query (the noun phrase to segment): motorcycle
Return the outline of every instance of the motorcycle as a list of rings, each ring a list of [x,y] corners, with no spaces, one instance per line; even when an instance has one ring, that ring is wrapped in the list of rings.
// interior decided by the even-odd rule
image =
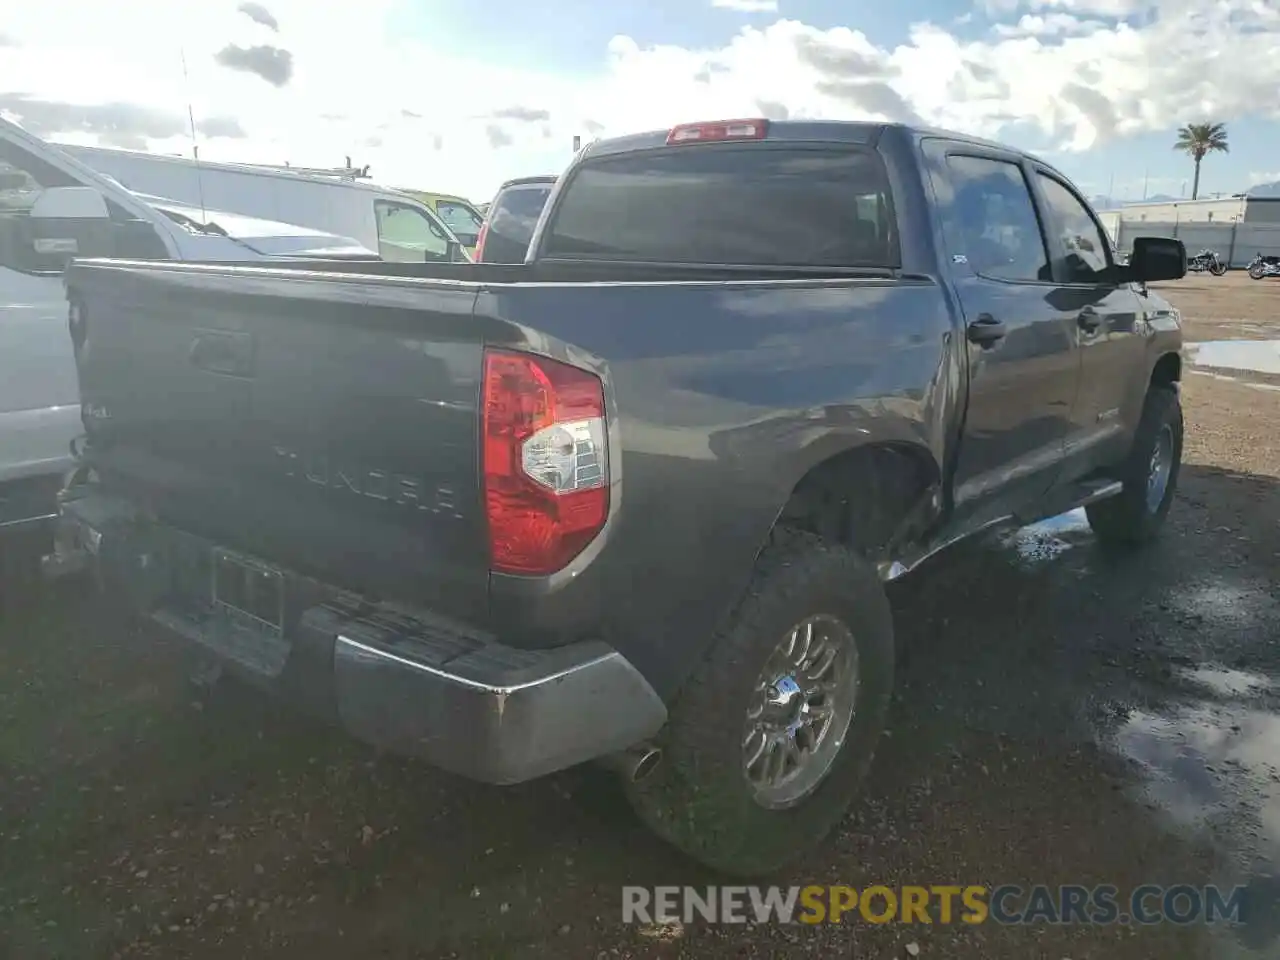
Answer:
[[[1219,257],[1217,253],[1208,249],[1204,249],[1193,257],[1188,257],[1187,267],[1189,272],[1209,272],[1215,276],[1223,276],[1228,270],[1227,264]]]
[[[1259,280],[1269,276],[1280,276],[1280,256],[1274,255],[1263,256],[1260,251],[1248,265],[1248,274],[1251,279]]]

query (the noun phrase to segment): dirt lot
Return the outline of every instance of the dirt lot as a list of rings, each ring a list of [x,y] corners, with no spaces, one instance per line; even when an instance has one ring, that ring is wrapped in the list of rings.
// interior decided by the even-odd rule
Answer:
[[[235,688],[193,702],[181,651],[144,631],[116,629],[67,589],[0,622],[0,956],[27,959],[113,957],[675,957],[1220,958],[1280,956],[1280,493],[1280,391],[1203,374],[1186,376],[1187,447],[1179,497],[1162,544],[1134,560],[1107,559],[1073,517],[963,547],[894,589],[904,656],[899,696],[866,793],[826,850],[776,882],[872,884],[1249,883],[1254,894],[1275,897],[1242,931],[1178,926],[873,926],[860,921],[828,927],[625,926],[619,921],[622,884],[710,884],[718,880],[657,843],[633,820],[608,777],[586,769],[508,790],[484,788],[367,749]],[[1234,275],[1188,279],[1165,290],[1185,313],[1190,340],[1280,337],[1278,286]]]
[[[1228,339],[1243,339],[1258,340],[1275,338],[1280,327],[1280,281],[1273,279],[1252,282],[1244,271],[1233,271],[1220,278],[1206,273],[1192,274],[1177,283],[1152,285],[1176,304],[1187,322],[1186,336],[1189,341]]]

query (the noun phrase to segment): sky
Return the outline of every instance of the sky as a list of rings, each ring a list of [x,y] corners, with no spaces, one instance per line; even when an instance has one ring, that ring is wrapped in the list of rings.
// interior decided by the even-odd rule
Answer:
[[[685,121],[734,117],[904,120],[922,122],[1001,140],[1042,155],[1089,193],[1130,201],[1154,194],[1190,195],[1191,161],[1171,148],[1179,125],[1210,120],[1227,123],[1232,151],[1205,160],[1200,195],[1237,192],[1280,175],[1280,0],[881,0],[546,0],[362,0],[356,3],[287,0],[6,0],[0,27],[0,114],[51,140],[190,155],[195,142],[203,159],[319,166],[369,165],[375,182],[488,200],[505,178],[558,172],[570,161],[574,135],[590,138],[663,128]]]

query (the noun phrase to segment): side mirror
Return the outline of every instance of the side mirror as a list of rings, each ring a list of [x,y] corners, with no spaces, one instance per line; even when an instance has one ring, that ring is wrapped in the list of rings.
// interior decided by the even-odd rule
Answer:
[[[102,194],[89,186],[51,187],[41,192],[30,209],[28,223],[31,255],[46,266],[63,265],[74,257],[110,256],[112,252],[110,211]]]
[[[30,218],[37,220],[105,220],[111,216],[105,198],[95,188],[82,186],[46,188],[39,194],[30,211]]]
[[[447,260],[451,263],[467,263],[471,262],[470,257],[466,254],[465,249],[460,242],[450,240],[447,245]]]
[[[1128,277],[1132,282],[1144,283],[1180,279],[1187,274],[1187,257],[1185,245],[1178,239],[1159,237],[1135,237],[1127,265]]]

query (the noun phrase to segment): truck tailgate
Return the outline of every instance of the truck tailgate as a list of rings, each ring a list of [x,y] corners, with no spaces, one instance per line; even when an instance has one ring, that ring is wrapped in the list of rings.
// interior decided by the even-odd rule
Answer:
[[[84,332],[78,355],[84,418],[104,484],[117,483],[164,521],[211,540],[369,595],[414,600],[464,615],[485,603],[488,559],[477,471],[478,405],[483,359],[483,325],[472,320],[476,290],[467,284],[377,279],[354,284],[316,275],[262,273],[237,276],[230,268],[178,269],[143,264],[79,263],[68,274],[69,297],[80,308]]]

